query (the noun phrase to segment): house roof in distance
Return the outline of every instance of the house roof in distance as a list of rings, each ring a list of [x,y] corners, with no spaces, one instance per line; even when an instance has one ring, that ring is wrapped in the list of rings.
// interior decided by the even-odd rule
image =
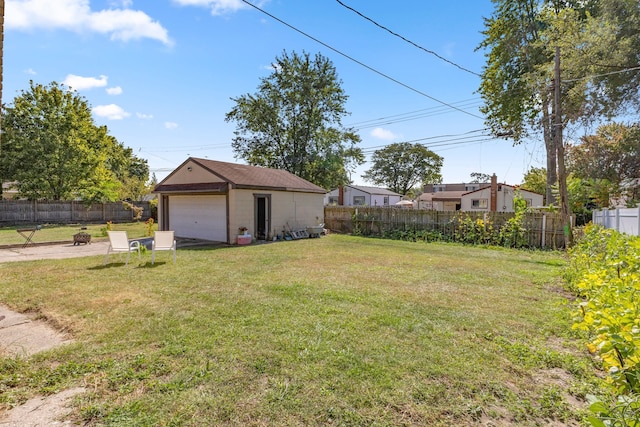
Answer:
[[[371,186],[367,186],[353,185],[349,184],[344,187],[350,187],[357,190],[373,195],[398,196],[403,196],[400,194],[387,189],[376,187]]]
[[[272,189],[290,191],[296,191],[318,193],[326,193],[325,189],[314,184],[287,171],[283,170],[240,164],[219,161],[199,158],[189,157],[183,164],[179,166],[168,176],[154,188],[156,192],[173,191],[173,185],[164,183],[170,181],[172,175],[188,163],[193,162],[228,184],[231,188],[246,189]],[[191,188],[183,184],[179,191],[187,191]],[[192,190],[199,190],[197,182]]]

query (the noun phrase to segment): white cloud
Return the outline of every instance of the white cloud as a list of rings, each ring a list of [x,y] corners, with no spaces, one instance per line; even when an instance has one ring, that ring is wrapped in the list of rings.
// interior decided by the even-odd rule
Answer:
[[[25,69],[25,73],[29,75],[37,75],[37,72],[31,68],[30,68],[26,70]]]
[[[166,129],[172,130],[177,128],[178,126],[178,124],[174,122],[165,122],[164,125]]]
[[[115,8],[121,7],[124,8],[130,8],[133,4],[133,0],[110,0],[109,3],[110,7]]]
[[[106,89],[107,94],[112,95],[118,95],[122,94],[123,91],[121,87],[119,86],[115,86],[117,87],[111,87]]]
[[[444,52],[444,54],[448,57],[453,57],[455,52],[456,44],[452,42],[448,42],[450,43],[445,44],[443,48]]]
[[[137,112],[136,115],[139,119],[148,120],[153,119],[153,115],[149,114],[141,113]]]
[[[173,2],[183,6],[198,6],[210,8],[212,15],[221,15],[227,13],[231,13],[241,9],[250,8],[245,3],[240,0],[175,0]],[[252,2],[259,7],[269,0],[261,0]]]
[[[101,75],[99,78],[91,77],[86,77],[69,74],[62,83],[70,88],[78,91],[86,89],[90,89],[98,87],[103,87],[107,85],[108,76]]]
[[[376,127],[371,131],[370,135],[375,138],[384,140],[388,140],[390,141],[395,139],[401,137],[401,135],[396,135],[391,132],[391,131],[378,127]]]
[[[108,104],[110,105],[95,106],[92,111],[95,115],[100,117],[104,117],[110,120],[121,120],[130,116],[130,113],[127,112],[119,106],[114,104]]]
[[[110,35],[111,40],[119,40],[126,41],[147,38],[158,40],[167,45],[172,44],[167,31],[159,22],[155,21],[144,12],[126,9],[131,3],[127,0],[120,2],[124,9],[113,9],[98,11],[91,11],[89,0],[6,0],[5,27],[9,30],[30,30],[39,28],[50,29],[63,29],[78,32],[94,32]]]

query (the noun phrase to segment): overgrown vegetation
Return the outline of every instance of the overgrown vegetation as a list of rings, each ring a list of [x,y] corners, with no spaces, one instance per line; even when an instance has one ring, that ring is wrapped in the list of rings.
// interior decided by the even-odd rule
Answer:
[[[241,247],[178,249],[178,263],[158,262],[152,267],[148,253],[140,263],[102,265],[103,257],[0,264],[0,301],[15,310],[33,312],[71,333],[77,342],[27,359],[0,356],[0,409],[10,408],[32,397],[83,384],[88,390],[74,402],[73,421],[83,425],[173,425],[177,426],[228,425],[470,426],[477,425],[575,425],[583,420],[585,396],[597,390],[592,360],[571,335],[571,318],[559,280],[565,261],[561,254],[434,243],[421,245],[397,241],[334,235],[324,237]]]
[[[591,419],[592,426],[640,426],[640,300],[637,295],[640,290],[640,238],[626,235],[597,226],[586,226],[584,235],[571,251],[570,265],[567,270],[566,277],[571,289],[581,297],[577,310],[574,328],[588,332],[588,349],[599,358],[607,375],[606,379],[611,388],[612,396],[592,397],[592,410],[595,416]]]
[[[380,234],[382,238],[417,242],[418,241],[432,242],[436,241],[447,242],[455,242],[474,245],[482,245],[501,246],[509,248],[523,248],[528,245],[527,236],[527,230],[524,226],[524,216],[527,210],[526,202],[523,198],[516,194],[514,201],[515,214],[500,226],[492,222],[490,218],[477,218],[461,212],[451,220],[451,224],[443,230],[425,230],[420,228],[383,230]],[[354,213],[353,218],[354,228],[353,235],[363,235],[363,224],[373,220]]]

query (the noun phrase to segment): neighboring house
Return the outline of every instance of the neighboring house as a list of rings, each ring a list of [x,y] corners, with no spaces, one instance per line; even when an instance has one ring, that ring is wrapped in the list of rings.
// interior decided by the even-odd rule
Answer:
[[[375,187],[348,185],[344,185],[325,194],[325,205],[352,206],[393,206],[402,199],[402,195],[389,190]]]
[[[506,184],[498,184],[495,173],[490,184],[449,184],[447,188],[443,183],[429,188],[435,191],[422,193],[418,201],[418,208],[423,209],[430,209],[442,211],[460,211],[514,212],[513,201],[516,193],[526,201],[528,207],[538,207],[543,205],[543,195]],[[457,190],[451,190],[452,186],[456,186]],[[474,186],[479,187],[470,189]]]
[[[270,240],[286,231],[324,223],[324,189],[286,171],[190,157],[156,186],[153,192],[158,194],[158,221],[160,230],[173,230],[177,237],[204,239],[235,244],[241,228],[246,228],[248,233],[258,240]]]

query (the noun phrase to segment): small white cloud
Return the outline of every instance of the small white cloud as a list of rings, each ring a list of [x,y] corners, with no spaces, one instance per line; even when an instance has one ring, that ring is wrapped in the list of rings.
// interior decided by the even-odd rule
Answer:
[[[456,44],[452,42],[445,44],[443,49],[446,56],[448,57],[452,57],[454,56]]]
[[[178,124],[174,122],[165,122],[164,125],[166,129],[173,130],[177,128],[178,126]]]
[[[25,69],[25,73],[29,75],[37,75],[37,72],[34,70],[30,68],[26,70]]]
[[[107,76],[102,75],[98,78],[92,77],[86,77],[69,74],[62,83],[74,90],[80,90],[89,89],[97,87],[103,87],[107,85]]]
[[[199,6],[209,8],[212,15],[222,15],[222,14],[235,12],[241,9],[250,8],[243,1],[239,0],[174,0],[174,3],[184,6]],[[258,1],[253,1],[254,4],[259,7],[267,2],[269,0],[262,0]]]
[[[116,86],[116,87],[107,88],[106,90],[107,94],[112,95],[118,95],[122,94],[123,91],[121,87],[120,86]]]
[[[115,8],[121,7],[124,8],[128,8],[132,7],[134,1],[130,0],[110,0],[109,3],[110,7]]]
[[[158,40],[167,45],[173,45],[168,32],[159,22],[155,21],[144,12],[128,9],[133,3],[129,0],[122,0],[118,3],[122,8],[113,8],[96,12],[91,9],[89,0],[6,0],[5,23],[5,28],[9,30],[19,30],[28,31],[39,28],[49,29],[63,29],[80,33],[87,32],[94,32],[110,35],[111,39],[125,41],[147,38]]]
[[[140,119],[146,120],[150,120],[153,119],[153,115],[149,114],[142,113],[136,112],[136,116]]]
[[[395,139],[399,137],[399,135],[395,135],[390,131],[379,127],[375,127],[371,132],[370,135],[375,138],[384,140],[388,140],[390,141]]]
[[[119,106],[115,104],[108,104],[110,105],[95,106],[92,111],[95,115],[100,117],[104,117],[110,120],[121,120],[130,116],[130,113],[127,112]]]

